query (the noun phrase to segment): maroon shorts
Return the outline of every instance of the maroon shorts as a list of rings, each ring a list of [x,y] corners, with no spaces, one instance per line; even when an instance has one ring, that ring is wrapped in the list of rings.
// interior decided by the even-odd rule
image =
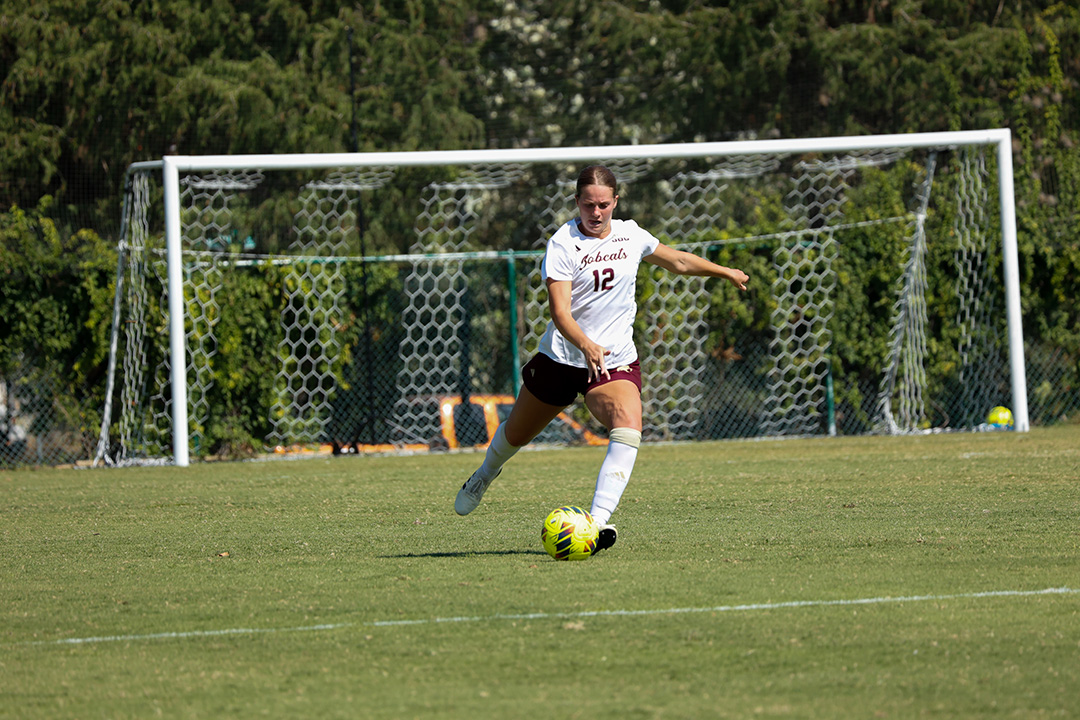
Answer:
[[[570,405],[576,400],[578,394],[585,395],[589,390],[615,380],[628,380],[634,383],[640,392],[642,386],[639,360],[617,368],[609,368],[610,379],[601,376],[589,382],[587,369],[560,363],[539,351],[522,369],[522,379],[525,386],[536,398],[545,403],[563,407]]]

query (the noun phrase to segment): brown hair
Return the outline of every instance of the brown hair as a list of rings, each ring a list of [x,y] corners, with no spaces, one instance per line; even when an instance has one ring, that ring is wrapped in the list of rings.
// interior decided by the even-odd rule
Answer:
[[[593,165],[585,168],[581,171],[578,177],[576,187],[576,196],[580,196],[582,189],[591,185],[597,185],[611,187],[613,195],[617,195],[617,181],[613,172],[605,166],[599,165]]]

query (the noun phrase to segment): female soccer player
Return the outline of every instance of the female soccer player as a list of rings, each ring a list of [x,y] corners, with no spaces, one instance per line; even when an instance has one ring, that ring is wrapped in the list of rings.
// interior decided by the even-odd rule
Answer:
[[[580,216],[561,226],[548,241],[541,272],[548,288],[551,319],[536,354],[522,369],[523,386],[508,418],[497,429],[482,464],[463,485],[455,500],[455,511],[462,516],[474,510],[506,462],[581,394],[592,415],[609,430],[609,446],[597,478],[591,513],[600,527],[598,550],[613,546],[618,532],[609,522],[629,480],[640,444],[642,428],[641,373],[632,333],[636,310],[635,287],[639,264],[643,260],[678,274],[722,278],[744,291],[749,277],[740,270],[721,266],[695,255],[667,247],[635,222],[611,218],[618,202],[616,176],[605,166],[589,166],[578,175],[575,199]]]

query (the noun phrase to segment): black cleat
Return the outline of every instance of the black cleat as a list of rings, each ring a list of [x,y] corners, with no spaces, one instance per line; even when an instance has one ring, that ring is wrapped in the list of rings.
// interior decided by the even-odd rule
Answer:
[[[596,548],[595,552],[607,549],[613,546],[617,539],[617,530],[615,526],[611,525],[602,525],[599,530]]]

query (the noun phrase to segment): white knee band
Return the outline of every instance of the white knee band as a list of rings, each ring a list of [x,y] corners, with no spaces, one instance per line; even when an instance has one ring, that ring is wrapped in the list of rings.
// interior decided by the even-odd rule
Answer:
[[[641,432],[630,428],[622,427],[612,429],[609,435],[610,442],[617,442],[635,448],[640,446],[642,434]]]

